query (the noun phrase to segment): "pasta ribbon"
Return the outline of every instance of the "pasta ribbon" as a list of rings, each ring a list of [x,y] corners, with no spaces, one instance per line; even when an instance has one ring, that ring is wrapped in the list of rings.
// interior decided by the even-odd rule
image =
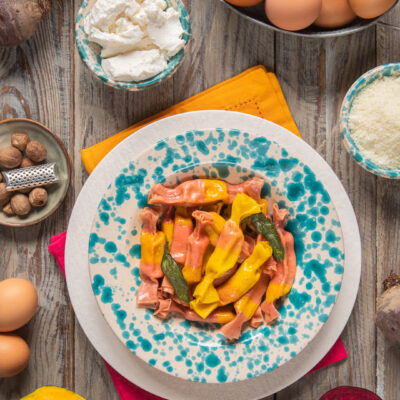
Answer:
[[[170,251],[172,245],[174,228],[174,221],[172,217],[173,207],[167,205],[167,209],[164,214],[162,218],[162,225],[161,223],[162,231],[164,232],[166,239],[168,243],[168,248]]]
[[[296,272],[296,257],[294,249],[294,240],[292,234],[284,229],[285,221],[289,213],[284,209],[280,210],[277,204],[274,204],[273,211],[274,223],[285,251],[283,261],[278,263],[277,271],[269,285],[266,294],[266,302],[270,303],[289,293],[293,284]]]
[[[225,182],[218,180],[197,179],[184,182],[173,188],[166,187],[161,184],[157,184],[152,187],[149,194],[148,199],[148,204],[160,204],[180,206],[193,206],[206,204],[221,201],[225,202],[229,201],[229,197],[227,185]]]
[[[137,304],[140,306],[153,306],[157,301],[157,297],[158,283],[157,279],[162,277],[163,273],[161,269],[161,263],[163,255],[163,250],[165,242],[165,234],[162,232],[157,232],[157,223],[159,216],[159,212],[149,207],[145,207],[140,213],[140,216],[143,222],[143,228],[141,234],[141,258],[139,272],[142,280],[138,290],[137,299]]]
[[[191,308],[203,318],[205,318],[219,305],[219,297],[217,292],[213,285],[214,280],[222,276],[229,270],[234,267],[241,252],[244,240],[243,234],[239,226],[233,220],[228,220],[225,224],[216,246],[207,263],[204,276],[201,282],[197,285],[193,294],[195,298],[190,304]]]
[[[220,300],[220,304],[223,305],[236,301],[252,288],[259,280],[262,272],[261,268],[266,261],[272,256],[272,249],[267,241],[261,241],[256,244],[252,253],[241,265],[233,276],[225,283],[217,289],[217,292]]]
[[[225,223],[219,237],[214,251],[210,257],[207,263],[204,277],[196,287],[193,294],[195,298],[190,304],[191,308],[203,318],[206,318],[220,303],[218,293],[213,284],[215,279],[222,277],[227,272],[234,267],[241,253],[244,241],[244,236],[240,226],[240,221],[245,218],[261,211],[260,207],[256,201],[243,193],[236,194],[232,207],[232,212],[231,219]]]
[[[226,201],[229,197],[227,188],[227,184],[225,182],[218,180],[210,180],[204,179],[203,182],[204,182],[205,194],[205,199],[206,203],[210,203],[218,201]]]
[[[216,246],[219,237],[222,231],[226,221],[225,219],[215,212],[210,212],[209,214],[213,217],[213,222],[205,227],[205,231],[209,237],[210,241],[213,246]]]
[[[231,220],[237,223],[236,224],[240,225],[241,221],[246,218],[252,216],[250,215],[256,214],[261,212],[261,208],[259,204],[254,199],[243,193],[238,193],[233,202],[232,207]]]
[[[161,261],[164,253],[165,235],[163,232],[150,233],[143,231],[141,233],[141,262],[146,263],[150,263],[157,264],[161,265]],[[163,275],[161,274],[157,274],[157,279]]]
[[[192,216],[196,219],[196,225],[193,233],[189,236],[185,264],[182,271],[184,277],[189,286],[199,282],[201,280],[202,272],[202,268],[204,256],[210,241],[204,229],[214,221],[213,216],[209,213],[197,210],[193,212]]]
[[[170,252],[175,261],[182,265],[185,261],[187,252],[187,244],[189,236],[193,233],[193,223],[188,210],[182,207],[177,207],[176,209],[174,221],[173,238]]]

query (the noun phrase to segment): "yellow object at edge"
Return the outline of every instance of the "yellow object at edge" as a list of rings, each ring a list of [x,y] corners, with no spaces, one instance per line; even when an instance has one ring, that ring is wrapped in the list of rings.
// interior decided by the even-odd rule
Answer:
[[[21,400],[86,400],[83,397],[73,392],[63,388],[52,386],[45,386],[36,390],[30,394],[22,398]]]

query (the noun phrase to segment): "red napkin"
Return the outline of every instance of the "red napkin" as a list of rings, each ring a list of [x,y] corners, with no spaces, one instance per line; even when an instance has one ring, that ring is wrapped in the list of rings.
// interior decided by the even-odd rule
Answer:
[[[116,389],[121,399],[122,400],[163,400],[160,397],[153,395],[130,382],[123,377],[105,362],[107,368],[114,383]],[[66,231],[51,238],[51,244],[47,247],[55,259],[64,277],[65,277],[65,268],[64,255],[66,236]],[[327,354],[309,373],[344,359],[347,357],[347,353],[340,338],[339,338],[333,347]]]

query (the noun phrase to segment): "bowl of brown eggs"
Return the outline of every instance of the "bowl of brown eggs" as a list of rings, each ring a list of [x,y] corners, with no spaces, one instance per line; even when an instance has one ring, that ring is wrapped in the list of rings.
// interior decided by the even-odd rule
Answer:
[[[367,28],[376,23],[397,4],[399,0],[283,0],[221,0],[229,7],[246,18],[267,28],[278,32],[282,32],[297,36],[321,38],[347,35]]]

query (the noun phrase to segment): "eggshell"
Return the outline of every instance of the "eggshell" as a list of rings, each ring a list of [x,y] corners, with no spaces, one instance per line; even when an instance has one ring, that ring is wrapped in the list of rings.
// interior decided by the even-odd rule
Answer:
[[[314,23],[316,25],[325,28],[333,28],[340,27],[346,25],[352,21],[357,17],[356,15],[350,6],[348,0],[322,0],[322,8],[319,16]]]
[[[14,376],[21,372],[27,365],[29,361],[30,352],[27,343],[20,337],[14,334],[0,334],[0,378],[5,378]]]
[[[229,3],[236,6],[247,7],[253,6],[262,2],[264,0],[225,0]]]
[[[29,282],[23,279],[13,278],[0,282],[0,332],[9,332],[18,329],[27,323],[33,316],[37,307],[38,301],[37,293],[33,285]]]
[[[286,30],[293,31],[304,29],[311,25],[318,17],[320,13],[322,5],[322,0],[267,0],[265,5],[266,15],[271,22],[278,27]]]
[[[353,10],[359,17],[367,19],[375,18],[383,14],[391,8],[395,4],[396,0],[349,0],[349,3]]]

